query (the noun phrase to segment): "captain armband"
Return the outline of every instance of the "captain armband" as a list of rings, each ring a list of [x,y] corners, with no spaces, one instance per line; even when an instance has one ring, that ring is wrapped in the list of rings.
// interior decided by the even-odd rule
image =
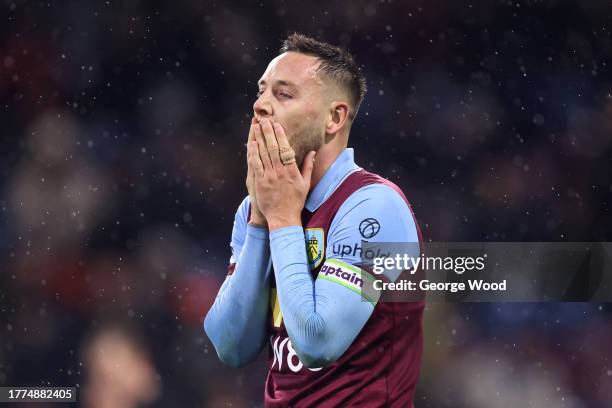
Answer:
[[[375,306],[380,297],[380,291],[373,288],[376,278],[371,273],[356,266],[334,259],[326,259],[319,271],[317,279],[321,279],[336,283],[360,295],[363,301],[369,302]]]

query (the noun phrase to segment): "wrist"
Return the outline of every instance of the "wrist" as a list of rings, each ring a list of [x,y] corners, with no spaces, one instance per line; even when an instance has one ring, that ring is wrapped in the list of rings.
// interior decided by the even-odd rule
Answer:
[[[251,215],[250,220],[249,218],[248,224],[257,227],[263,228],[267,228],[268,224],[265,218]]]
[[[301,217],[292,216],[294,217],[275,217],[270,219],[268,223],[268,227],[270,231],[276,230],[282,228],[292,226],[302,226]]]

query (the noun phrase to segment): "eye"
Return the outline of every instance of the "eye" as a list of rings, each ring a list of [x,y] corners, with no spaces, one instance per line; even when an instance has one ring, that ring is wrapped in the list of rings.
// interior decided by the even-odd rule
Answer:
[[[286,98],[291,99],[292,97],[291,95],[283,91],[279,91],[278,95],[283,98]]]
[[[258,92],[257,90],[256,97],[259,98],[260,98],[263,93],[262,89],[261,91],[260,89]]]

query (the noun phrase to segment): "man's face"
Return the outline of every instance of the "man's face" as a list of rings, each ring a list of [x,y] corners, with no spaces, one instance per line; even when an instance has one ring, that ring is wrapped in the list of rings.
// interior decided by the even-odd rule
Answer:
[[[316,57],[306,55],[294,52],[289,52],[280,55],[271,61],[258,83],[259,90],[258,97],[253,106],[255,117],[260,119],[265,117],[282,125],[287,135],[289,142],[296,153],[296,160],[300,168],[306,154],[312,150],[317,150],[323,145],[325,138],[325,105],[323,80],[315,73],[319,63]]]

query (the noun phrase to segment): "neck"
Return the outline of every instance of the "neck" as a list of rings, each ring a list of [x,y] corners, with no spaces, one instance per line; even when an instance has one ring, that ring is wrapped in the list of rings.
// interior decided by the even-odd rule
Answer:
[[[324,175],[329,168],[337,158],[342,152],[346,146],[339,147],[335,146],[325,145],[324,147],[318,150],[316,155],[311,178],[310,191],[312,191]]]

